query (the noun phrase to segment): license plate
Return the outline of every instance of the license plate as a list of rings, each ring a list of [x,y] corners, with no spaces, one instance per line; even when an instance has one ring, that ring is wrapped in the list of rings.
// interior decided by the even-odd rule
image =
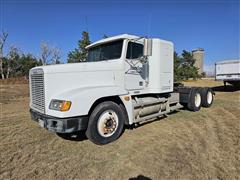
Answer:
[[[44,121],[40,119],[39,120],[39,125],[42,127],[44,127]]]

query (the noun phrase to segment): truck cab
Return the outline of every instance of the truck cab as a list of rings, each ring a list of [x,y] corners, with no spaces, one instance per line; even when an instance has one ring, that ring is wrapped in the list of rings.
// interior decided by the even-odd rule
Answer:
[[[168,41],[162,40],[157,38],[149,39],[132,35],[124,34],[97,41],[87,46],[88,54],[86,61],[80,63],[53,65],[36,67],[30,70],[29,74],[30,80],[30,110],[33,120],[37,121],[41,126],[53,132],[60,133],[70,133],[82,130],[86,130],[87,137],[93,142],[97,144],[106,144],[115,140],[120,136],[125,124],[130,125],[165,114],[182,107],[180,100],[179,92],[174,92],[173,81],[173,54],[174,50],[173,43]],[[200,101],[198,107],[202,106]]]

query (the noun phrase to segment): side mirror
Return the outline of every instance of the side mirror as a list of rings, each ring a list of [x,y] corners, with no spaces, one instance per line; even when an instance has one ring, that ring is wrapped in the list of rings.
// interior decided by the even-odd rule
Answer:
[[[152,54],[152,39],[144,39],[144,45],[143,56],[151,56]]]

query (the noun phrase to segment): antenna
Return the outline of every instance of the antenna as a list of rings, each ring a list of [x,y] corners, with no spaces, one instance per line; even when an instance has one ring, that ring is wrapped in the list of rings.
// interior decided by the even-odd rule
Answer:
[[[147,32],[148,30],[147,34],[147,38],[150,37],[151,27],[152,15],[153,14],[149,13],[148,18],[148,27]]]
[[[88,18],[89,17],[85,16],[85,22],[86,30],[88,33]]]

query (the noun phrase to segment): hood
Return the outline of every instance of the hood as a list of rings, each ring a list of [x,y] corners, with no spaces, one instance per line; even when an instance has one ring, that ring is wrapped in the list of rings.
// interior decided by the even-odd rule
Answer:
[[[36,67],[32,69],[35,69],[42,68],[45,74],[61,73],[65,73],[82,72],[101,71],[105,71],[114,70],[116,66],[111,66],[111,61],[102,61],[100,62],[89,62],[75,63],[63,64],[51,65]]]

